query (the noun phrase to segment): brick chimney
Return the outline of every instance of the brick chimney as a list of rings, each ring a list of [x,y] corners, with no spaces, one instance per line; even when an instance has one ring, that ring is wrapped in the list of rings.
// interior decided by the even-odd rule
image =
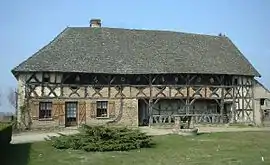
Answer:
[[[90,27],[101,27],[101,20],[99,19],[91,19],[90,22]]]

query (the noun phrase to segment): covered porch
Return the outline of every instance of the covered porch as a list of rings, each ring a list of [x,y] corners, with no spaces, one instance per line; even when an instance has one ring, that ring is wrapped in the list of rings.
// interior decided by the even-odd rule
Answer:
[[[153,100],[152,105],[149,100],[141,99],[138,102],[138,108],[139,126],[155,126],[159,125],[166,126],[170,126],[174,125],[174,124],[177,119],[183,122],[187,120],[187,118],[192,118],[192,122],[195,124],[222,124],[227,123],[231,120],[232,114],[232,102],[225,102],[224,105],[223,110],[221,110],[221,100],[213,99],[195,99],[189,103],[186,99],[159,99]]]

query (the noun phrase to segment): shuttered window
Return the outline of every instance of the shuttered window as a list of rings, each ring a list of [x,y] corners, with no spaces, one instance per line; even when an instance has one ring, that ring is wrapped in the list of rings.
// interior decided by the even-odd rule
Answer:
[[[45,119],[52,118],[52,102],[40,102],[39,105],[39,119]]]

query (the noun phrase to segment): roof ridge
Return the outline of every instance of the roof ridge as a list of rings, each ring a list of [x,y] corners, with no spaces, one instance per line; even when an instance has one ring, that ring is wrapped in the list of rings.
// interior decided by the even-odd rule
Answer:
[[[178,31],[171,30],[165,29],[147,29],[131,28],[124,28],[110,27],[102,26],[104,27],[99,27],[100,29],[104,29],[121,30],[138,31],[146,31],[150,32],[148,31],[157,32],[163,32],[178,33],[190,35],[195,35],[211,37],[224,38],[229,37],[225,36],[222,36],[209,34],[201,33],[190,32]],[[72,28],[76,29],[74,28],[89,29],[94,29],[90,27],[76,26],[71,26],[69,28],[73,29]]]

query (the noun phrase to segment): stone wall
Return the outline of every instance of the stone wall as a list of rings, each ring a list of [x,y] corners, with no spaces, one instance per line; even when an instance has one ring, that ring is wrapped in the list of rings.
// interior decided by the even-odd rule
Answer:
[[[77,122],[78,125],[84,124],[91,125],[104,125],[108,123],[112,125],[118,125],[132,127],[138,127],[138,99],[124,99],[121,101],[120,99],[100,100],[99,99],[95,100],[91,100],[87,99],[83,100],[57,100],[53,99],[47,100],[53,102],[53,106],[52,113],[53,115],[51,119],[46,120],[42,119],[38,119],[38,105],[39,101],[44,101],[44,100],[33,99],[31,102],[31,114],[33,123],[32,128],[51,127],[65,127],[65,114],[61,114],[60,110],[65,113],[65,101],[78,101]],[[97,110],[93,106],[97,101],[108,101],[108,109],[109,113],[113,113],[107,118],[98,118],[93,115],[93,111]],[[84,103],[86,107],[80,108],[81,103]],[[59,111],[59,105],[56,105],[56,103],[60,103],[61,107]],[[121,107],[122,104],[122,109]]]
[[[90,112],[91,114],[91,106],[90,108],[91,103],[96,101],[97,100],[92,100],[88,102],[87,106],[86,115],[86,124],[90,125],[105,124],[108,122],[113,123],[111,124],[126,126],[130,126],[135,127],[133,126],[138,126],[138,100],[136,99],[123,99],[123,104],[122,102],[123,107],[121,109],[121,100],[119,99],[110,99],[109,102],[114,102],[114,105],[115,117],[106,119],[100,119],[91,117]]]

